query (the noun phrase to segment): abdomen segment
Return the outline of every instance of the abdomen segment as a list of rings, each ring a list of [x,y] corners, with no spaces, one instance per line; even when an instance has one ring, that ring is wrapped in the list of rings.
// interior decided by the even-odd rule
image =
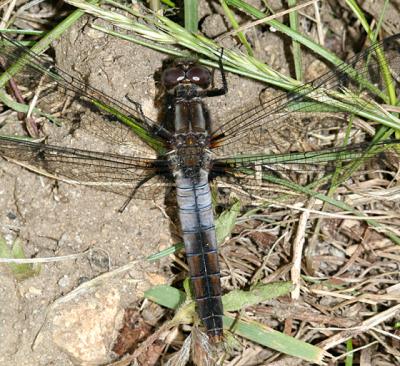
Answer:
[[[223,320],[222,321],[223,311],[221,295],[220,272],[218,258],[216,237],[212,207],[210,188],[208,182],[208,174],[204,171],[200,170],[200,178],[195,181],[193,178],[186,178],[179,172],[176,179],[177,197],[181,226],[194,294],[198,310],[199,315],[203,322],[211,339],[218,342],[222,336]]]

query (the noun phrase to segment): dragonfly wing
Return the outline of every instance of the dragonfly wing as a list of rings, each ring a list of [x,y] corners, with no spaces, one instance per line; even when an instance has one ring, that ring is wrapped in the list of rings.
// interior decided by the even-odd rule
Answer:
[[[52,60],[44,56],[39,56],[17,43],[1,35],[0,60],[4,68],[14,65],[19,65],[22,69],[15,75],[18,84],[30,91],[37,91],[39,86],[41,90],[39,108],[51,114],[63,113],[69,120],[77,122],[71,127],[82,126],[93,134],[118,145],[137,145],[137,135],[149,145],[159,151],[164,148],[163,132],[165,137],[168,133],[159,127],[157,123],[144,116],[138,103],[130,102],[129,106],[118,101],[96,89],[91,87],[84,82],[55,66]],[[83,113],[89,109],[87,116]],[[64,110],[68,112],[66,116]],[[160,133],[157,137],[156,132]]]
[[[157,193],[162,191],[162,187],[169,185],[167,178],[169,170],[168,162],[161,159],[151,159],[143,158],[70,148],[23,140],[14,137],[0,136],[0,155],[8,159],[15,161],[29,169],[56,179],[63,179],[70,183],[80,184],[102,190],[110,191],[126,196],[132,196],[136,198],[153,199]],[[151,179],[157,175],[161,176],[157,179]]]
[[[377,111],[373,101],[378,99],[386,101],[384,77],[381,71],[377,50],[382,50],[385,55],[391,75],[391,87],[399,88],[400,58],[400,33],[372,46],[353,58],[349,63],[342,65],[311,82],[295,89],[288,93],[282,93],[278,96],[265,102],[259,102],[252,107],[223,123],[211,134],[211,144],[216,154],[220,156],[234,155],[242,153],[265,153],[273,144],[276,148],[275,152],[288,151],[288,147],[298,151],[299,136],[307,139],[312,126],[314,116],[322,112],[332,114],[343,111],[364,116],[368,111]],[[281,141],[273,142],[275,136],[280,136]],[[363,91],[363,98],[358,97]],[[334,123],[327,128],[333,127]]]
[[[354,170],[363,168],[363,172],[378,171],[386,171],[387,167],[398,169],[400,165],[400,140],[386,140],[373,145],[369,143],[362,143],[341,147],[336,147],[300,153],[261,155],[254,154],[246,156],[242,155],[223,158],[213,160],[212,175],[221,177],[222,186],[233,187],[241,197],[246,195],[252,198],[270,198],[284,193],[289,196],[297,195],[294,191],[272,183],[274,180],[267,177],[274,177],[303,186],[313,182],[317,179],[334,172],[338,167],[342,168],[336,178],[338,182],[347,178]]]

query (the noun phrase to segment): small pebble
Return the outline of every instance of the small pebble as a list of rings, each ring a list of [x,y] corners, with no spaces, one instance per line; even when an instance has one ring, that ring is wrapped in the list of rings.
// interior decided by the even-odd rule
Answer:
[[[58,281],[58,285],[62,288],[65,288],[69,286],[70,284],[70,278],[66,275],[65,275]]]
[[[30,287],[29,287],[27,295],[31,295],[38,296],[42,295],[42,290],[38,288],[32,286]]]
[[[12,212],[8,212],[7,215],[7,216],[10,220],[14,220],[18,217]]]

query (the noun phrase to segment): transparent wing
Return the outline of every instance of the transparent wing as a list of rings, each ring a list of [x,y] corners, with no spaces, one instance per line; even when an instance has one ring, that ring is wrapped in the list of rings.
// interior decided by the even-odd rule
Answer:
[[[231,156],[239,154],[275,152],[308,150],[308,147],[300,146],[299,141],[308,141],[313,131],[313,117],[322,113],[327,113],[335,114],[340,111],[348,112],[367,117],[369,112],[376,114],[376,105],[372,105],[374,99],[386,100],[384,76],[381,72],[380,63],[383,53],[389,66],[391,87],[399,89],[400,59],[400,33],[374,45],[352,59],[346,64],[340,66],[317,79],[296,89],[289,93],[281,93],[278,97],[259,103],[225,122],[211,134],[211,142],[216,156]],[[322,120],[322,125],[326,130],[335,128],[335,122],[329,123]],[[359,97],[362,91],[363,98]]]
[[[169,171],[168,161],[157,159],[150,159],[69,148],[28,141],[12,137],[0,136],[0,155],[6,158],[15,160],[30,169],[43,173],[51,174],[51,177],[65,179],[71,183],[78,183],[98,189],[110,191],[126,196],[144,199],[152,199],[165,186],[169,185],[167,178]]]
[[[386,140],[374,145],[367,143],[362,143],[341,147],[335,147],[327,149],[305,152],[286,154],[256,155],[241,155],[233,157],[222,158],[213,160],[213,170],[219,170],[228,169],[232,171],[247,168],[253,168],[259,166],[269,166],[270,170],[277,171],[310,172],[308,171],[332,171],[341,163],[354,161],[359,158],[365,163],[372,160],[379,160],[383,158],[379,154],[384,152],[388,158],[392,159],[399,158],[400,146],[400,140]]]
[[[77,78],[70,75],[54,65],[53,61],[43,56],[39,56],[29,50],[18,43],[1,35],[0,57],[4,67],[13,66],[7,72],[14,76],[15,70],[20,69],[16,75],[17,83],[32,92],[36,91],[40,84],[41,92],[39,98],[40,102],[39,107],[48,113],[55,113],[54,108],[58,111],[68,110],[67,119],[74,121],[94,135],[98,135],[103,139],[119,145],[132,145],[137,146],[138,136],[157,151],[162,151],[165,144],[164,138],[169,136],[168,132],[163,129],[155,122],[143,115],[140,104],[132,102],[130,107],[91,87]]]
[[[336,171],[340,167],[336,180],[337,183],[348,178],[355,170],[361,167],[366,171],[386,171],[400,168],[400,140],[386,140],[373,145],[369,143],[361,143],[350,146],[336,147],[301,153],[261,155],[244,155],[213,160],[212,175],[220,177],[221,186],[227,185],[235,188],[242,197],[247,196],[253,198],[269,198],[284,193],[290,196],[296,195],[295,191],[273,184],[270,179],[265,179],[266,175],[284,179],[299,185],[305,185]]]

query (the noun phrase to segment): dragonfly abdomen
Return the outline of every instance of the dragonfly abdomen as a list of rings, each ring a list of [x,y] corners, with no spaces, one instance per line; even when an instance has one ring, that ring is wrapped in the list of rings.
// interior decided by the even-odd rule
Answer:
[[[222,336],[223,320],[222,322],[223,310],[221,296],[220,273],[218,260],[217,245],[212,206],[210,188],[208,182],[208,174],[204,171],[200,169],[200,178],[195,180],[191,178],[184,177],[184,175],[178,173],[176,177],[177,200],[179,209],[179,214],[181,226],[194,294],[200,317],[204,324],[211,339],[218,342]]]

